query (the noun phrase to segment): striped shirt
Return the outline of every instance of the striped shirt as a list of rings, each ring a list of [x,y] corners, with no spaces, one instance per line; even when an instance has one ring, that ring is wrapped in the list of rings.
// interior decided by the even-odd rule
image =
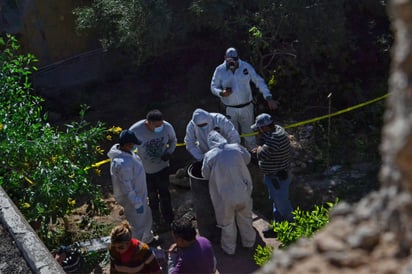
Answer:
[[[285,129],[276,124],[274,129],[263,134],[263,138],[264,144],[261,148],[257,155],[259,167],[263,173],[268,175],[277,173],[282,170],[288,170],[290,163],[291,147],[289,139],[288,134]]]

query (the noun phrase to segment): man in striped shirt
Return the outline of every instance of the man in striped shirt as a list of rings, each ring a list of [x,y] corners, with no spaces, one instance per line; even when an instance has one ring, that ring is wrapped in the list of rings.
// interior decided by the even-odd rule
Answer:
[[[251,151],[256,154],[259,167],[264,175],[264,182],[268,188],[269,196],[273,206],[273,217],[275,222],[288,221],[293,221],[293,216],[292,214],[293,208],[289,199],[289,188],[291,180],[289,172],[291,148],[290,142],[288,134],[283,127],[275,124],[272,118],[269,114],[263,113],[256,117],[256,121],[251,127],[253,131],[258,131],[258,146]],[[272,230],[268,229],[267,233],[264,233],[265,237],[275,236]]]

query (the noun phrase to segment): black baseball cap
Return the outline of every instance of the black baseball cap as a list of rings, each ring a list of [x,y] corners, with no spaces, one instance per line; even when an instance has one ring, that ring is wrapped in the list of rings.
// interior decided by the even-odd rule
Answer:
[[[122,131],[119,136],[119,141],[120,145],[123,145],[128,143],[132,143],[138,145],[139,145],[142,143],[136,136],[132,131],[127,129]]]

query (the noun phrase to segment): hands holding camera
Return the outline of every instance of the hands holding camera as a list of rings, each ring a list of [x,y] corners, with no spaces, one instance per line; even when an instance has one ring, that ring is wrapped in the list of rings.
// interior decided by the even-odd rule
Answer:
[[[226,97],[232,94],[232,89],[230,87],[226,87],[228,88],[224,88],[220,93],[220,96],[225,97]]]

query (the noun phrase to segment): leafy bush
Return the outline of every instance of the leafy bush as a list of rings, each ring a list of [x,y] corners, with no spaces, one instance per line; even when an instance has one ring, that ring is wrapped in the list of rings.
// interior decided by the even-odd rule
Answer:
[[[293,211],[294,219],[293,223],[286,221],[273,223],[273,229],[277,234],[277,238],[281,243],[280,248],[286,247],[303,237],[310,237],[312,234],[320,229],[329,222],[329,211],[337,204],[338,200],[333,203],[329,202],[324,206],[319,206],[315,205],[313,211],[303,211],[298,208]],[[270,246],[263,246],[258,245],[254,255],[255,262],[260,266],[266,263],[270,258],[274,248]]]
[[[294,222],[283,221],[285,222],[275,223],[274,227],[274,231],[277,232],[277,238],[281,243],[281,247],[286,247],[300,238],[305,237],[310,237],[312,234],[320,229],[329,222],[329,211],[336,203],[332,203],[328,202],[325,206],[319,206],[315,205],[313,211],[303,211],[298,208],[293,211],[294,218]]]
[[[327,97],[332,91],[334,97],[332,108],[341,109],[387,93],[387,77],[390,60],[389,52],[393,39],[387,14],[387,0],[379,1],[363,0],[359,1],[345,0],[330,1],[272,0],[243,1],[221,0],[191,0],[187,1],[141,0],[95,0],[74,10],[78,31],[87,31],[97,36],[105,48],[117,48],[137,65],[146,65],[141,70],[149,75],[163,72],[174,82],[189,69],[201,66],[210,73],[212,68],[218,61],[227,47],[234,46],[238,48],[241,58],[251,63],[266,81],[273,95],[280,103],[280,107],[276,114],[300,120],[312,117],[315,113],[326,114],[328,104]],[[201,77],[199,81],[186,81],[186,89],[191,90],[210,85],[210,78]],[[259,112],[269,111],[262,96],[257,92],[257,101]],[[173,86],[166,82],[163,85],[164,92]]]
[[[281,1],[261,0],[256,2],[258,12],[254,13],[247,20],[252,26],[249,30],[248,47],[250,51],[251,61],[259,72],[263,74],[270,84],[272,89],[281,101],[290,105],[291,115],[302,114],[309,111],[314,107],[323,107],[328,93],[333,92],[336,99],[333,104],[340,109],[361,101],[381,95],[387,90],[380,79],[386,79],[389,63],[389,57],[388,50],[392,42],[392,36],[389,30],[389,21],[385,11],[388,1],[350,1],[346,0],[328,1],[305,1],[295,0]],[[366,68],[372,68],[366,73],[361,73]],[[303,96],[298,100],[294,100],[297,96]],[[327,20],[331,24],[324,25]],[[365,52],[369,54],[359,54]]]
[[[101,43],[104,48],[121,48],[134,56],[136,64],[140,64],[143,59],[153,55],[160,51],[164,51],[165,47],[164,43],[167,36],[170,35],[170,21],[171,23],[170,11],[166,1],[162,0],[147,0],[143,1],[139,0],[115,0],[111,1],[105,0],[92,1],[90,6],[77,7],[73,12],[77,18],[76,23],[79,31],[94,30],[99,34]]]
[[[254,256],[254,260],[258,266],[262,266],[267,262],[270,260],[274,247],[270,246],[264,246],[258,245],[255,251]]]
[[[12,35],[7,35],[6,39],[0,38],[0,49],[3,53],[0,57],[0,146],[0,184],[6,191],[28,221],[39,225],[39,235],[46,243],[49,236],[47,225],[68,214],[76,206],[79,199],[84,198],[101,207],[99,188],[91,182],[89,174],[85,167],[91,166],[102,152],[98,144],[104,137],[106,130],[102,123],[93,126],[83,119],[87,108],[83,105],[80,114],[80,121],[67,124],[64,131],[54,128],[49,124],[41,106],[43,99],[31,93],[30,75],[36,69],[32,64],[38,60],[31,54],[21,55],[17,53],[19,46],[17,41]]]

